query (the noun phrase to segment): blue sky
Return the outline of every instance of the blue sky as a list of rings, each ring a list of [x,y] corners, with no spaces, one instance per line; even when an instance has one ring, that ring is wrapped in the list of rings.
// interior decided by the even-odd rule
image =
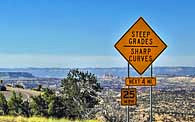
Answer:
[[[146,20],[155,31],[168,46],[168,47],[155,62],[155,66],[195,66],[195,47],[194,49],[195,42],[195,1],[191,0],[165,0],[159,1],[155,0],[141,1],[126,0],[120,1],[116,0],[76,0],[78,1],[70,0],[9,0],[5,1],[0,1],[0,67],[115,67],[126,66],[126,62],[120,54],[115,50],[114,45],[118,40],[137,19],[141,16]]]

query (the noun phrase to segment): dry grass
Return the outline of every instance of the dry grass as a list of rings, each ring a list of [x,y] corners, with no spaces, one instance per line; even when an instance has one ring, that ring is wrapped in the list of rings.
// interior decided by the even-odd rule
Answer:
[[[0,116],[0,122],[101,122],[97,120],[77,120],[73,121],[66,119],[56,119],[52,118],[38,117],[32,117],[28,118],[20,116],[15,116],[17,117],[11,116]]]
[[[15,91],[17,93],[21,93],[25,100],[27,97],[28,99],[32,96],[36,96],[42,93],[38,91],[35,91],[28,89],[17,88],[7,87],[6,85],[7,91],[0,91],[0,93],[3,93],[7,99],[11,96],[13,91]]]

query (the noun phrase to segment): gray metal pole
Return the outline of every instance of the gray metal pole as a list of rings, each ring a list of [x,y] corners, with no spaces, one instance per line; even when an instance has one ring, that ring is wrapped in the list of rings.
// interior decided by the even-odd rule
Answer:
[[[152,117],[153,119],[152,114],[152,86],[150,86],[150,122],[152,122]],[[152,65],[151,63],[151,78],[153,73]]]
[[[129,104],[127,107],[127,122],[129,122]],[[128,64],[128,77],[130,76],[130,72],[129,69],[130,71],[129,63]],[[129,86],[128,87],[129,89]]]

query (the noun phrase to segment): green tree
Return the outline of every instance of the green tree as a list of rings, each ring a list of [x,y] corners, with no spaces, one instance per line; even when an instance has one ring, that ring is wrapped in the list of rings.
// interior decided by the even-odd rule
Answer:
[[[32,96],[29,104],[28,100],[23,100],[22,96],[21,94],[17,95],[14,91],[8,102],[8,106],[10,111],[10,114],[19,115],[29,116],[33,115],[40,116],[50,117],[50,116],[59,118],[64,117],[72,119],[75,119],[82,118],[80,119],[89,118],[96,113],[92,112],[94,108],[99,102],[98,92],[100,92],[102,88],[100,86],[97,82],[95,75],[87,72],[82,72],[78,70],[72,70],[68,73],[67,78],[65,78],[61,81],[62,87],[59,89],[61,92],[57,94],[57,92],[53,90],[48,88],[42,89],[42,94],[37,96]]]
[[[50,102],[51,104],[52,98],[55,98],[55,94],[54,90],[48,88],[44,88],[46,89],[43,89],[43,94],[42,94],[38,96],[34,96],[30,97],[32,98],[31,104],[30,102],[31,110],[31,111],[33,115],[46,116],[46,117],[49,116],[48,112],[49,106]]]
[[[22,111],[21,114],[27,117],[29,117],[31,115],[30,110],[30,108],[31,110],[30,105],[28,100],[23,100],[21,108]]]
[[[3,80],[0,80],[0,83],[3,84]]]
[[[3,112],[3,115],[7,115],[9,111],[7,101],[5,97],[1,92],[0,95],[0,108]]]
[[[43,92],[42,96],[45,101],[49,104],[54,96],[55,96],[55,91],[51,89],[47,88],[45,88],[44,90],[43,88]]]
[[[90,113],[90,110],[94,108],[94,106],[98,104],[98,95],[97,93],[101,91],[102,88],[101,88],[99,83],[97,83],[97,79],[96,79],[95,75],[87,72],[82,72],[77,69],[75,70],[70,70],[70,71],[67,76],[67,78],[64,78],[61,83],[62,85],[62,94],[66,102],[68,108],[67,109],[69,116],[67,117],[74,118],[88,118],[88,114],[86,113]]]
[[[67,113],[67,108],[65,100],[60,96],[53,96],[50,103],[49,104],[48,114],[53,117],[59,118],[64,117]]]
[[[30,104],[32,114],[38,116],[48,116],[48,111],[47,113],[48,109],[48,104],[45,99],[44,99],[42,95],[38,95],[40,96],[34,96],[30,97],[32,98],[32,100]]]
[[[20,115],[22,112],[22,106],[23,98],[21,93],[20,92],[17,96],[16,91],[15,93],[13,90],[12,95],[9,100],[8,102],[9,110],[10,108],[10,113],[14,115]]]
[[[41,91],[42,87],[41,83],[40,85],[39,83],[37,90],[37,91]]]

